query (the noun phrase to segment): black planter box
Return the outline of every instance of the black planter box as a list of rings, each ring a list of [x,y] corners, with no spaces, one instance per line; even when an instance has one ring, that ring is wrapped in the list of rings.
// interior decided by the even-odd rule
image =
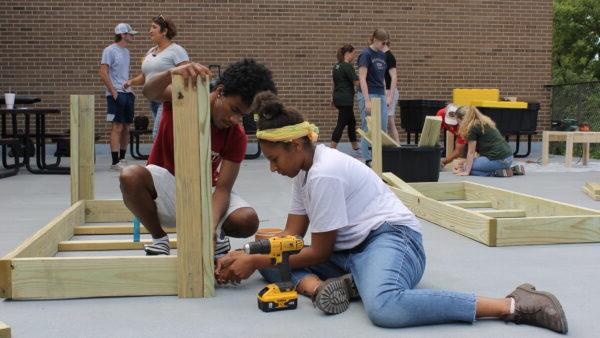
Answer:
[[[391,172],[406,182],[437,182],[439,178],[440,163],[442,150],[439,146],[433,147],[418,147],[415,145],[404,145],[400,147],[382,147],[382,162],[383,172]]]

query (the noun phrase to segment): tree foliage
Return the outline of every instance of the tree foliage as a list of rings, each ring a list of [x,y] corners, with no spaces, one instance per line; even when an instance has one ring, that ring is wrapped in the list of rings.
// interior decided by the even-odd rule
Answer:
[[[553,43],[553,83],[564,83],[591,80],[600,80],[600,0],[554,0],[554,20]]]

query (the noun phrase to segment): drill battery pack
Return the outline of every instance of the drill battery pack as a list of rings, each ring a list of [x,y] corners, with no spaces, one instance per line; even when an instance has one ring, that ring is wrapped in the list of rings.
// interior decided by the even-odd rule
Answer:
[[[298,295],[296,291],[292,289],[285,291],[281,291],[277,284],[269,284],[261,290],[258,294],[258,308],[265,312],[270,312],[296,309],[298,302]]]

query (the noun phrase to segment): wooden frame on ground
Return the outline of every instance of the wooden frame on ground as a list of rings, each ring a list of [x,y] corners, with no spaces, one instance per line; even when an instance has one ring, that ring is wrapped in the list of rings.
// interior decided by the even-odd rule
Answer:
[[[71,96],[71,152],[73,156],[71,160],[72,206],[58,216],[11,252],[0,259],[0,297],[12,299],[50,299],[123,296],[176,295],[183,297],[206,297],[214,295],[214,287],[211,214],[211,186],[210,117],[208,93],[208,80],[198,80],[197,89],[185,88],[181,76],[173,76],[173,95],[175,148],[175,162],[178,169],[176,179],[178,206],[176,219],[185,219],[177,228],[178,240],[171,243],[178,248],[178,256],[107,256],[53,257],[57,252],[76,250],[127,250],[140,249],[143,243],[119,240],[70,241],[74,235],[121,234],[130,234],[134,229],[128,224],[134,217],[121,200],[94,200],[93,173],[93,127],[94,111],[93,96]],[[121,222],[116,225],[92,224],[87,223],[110,223]]]
[[[600,242],[600,211],[576,206],[546,199],[470,182],[444,182],[406,183],[391,173],[381,173],[374,169],[409,209],[419,217],[489,246],[500,246]],[[379,135],[373,133],[373,159],[381,152],[380,141],[376,139]]]

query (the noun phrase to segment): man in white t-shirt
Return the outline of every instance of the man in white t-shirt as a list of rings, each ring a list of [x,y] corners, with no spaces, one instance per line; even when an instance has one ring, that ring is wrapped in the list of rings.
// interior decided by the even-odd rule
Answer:
[[[130,54],[127,48],[128,43],[132,40],[137,31],[133,30],[129,24],[123,23],[119,23],[115,28],[114,42],[103,50],[99,74],[106,88],[107,108],[107,121],[111,122],[111,133],[110,142],[112,161],[111,170],[120,171],[126,163],[124,160],[129,138],[129,125],[133,123],[135,96],[130,87],[124,86],[129,77]]]

